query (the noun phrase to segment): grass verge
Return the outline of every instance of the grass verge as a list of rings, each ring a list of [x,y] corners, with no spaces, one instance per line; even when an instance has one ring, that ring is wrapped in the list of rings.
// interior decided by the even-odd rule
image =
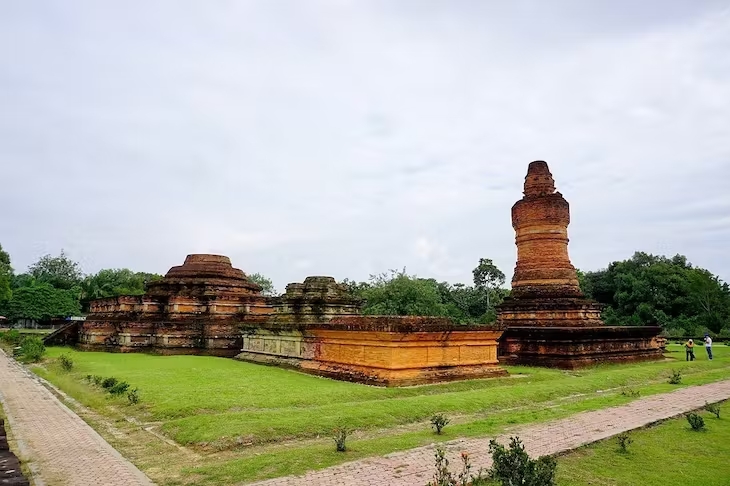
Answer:
[[[298,473],[372,455],[378,455],[431,443],[435,439],[427,421],[433,413],[443,412],[453,420],[444,430],[443,441],[462,436],[487,436],[504,432],[508,427],[564,417],[579,412],[625,403],[635,399],[626,389],[643,396],[670,391],[685,386],[730,378],[730,349],[717,345],[715,361],[700,360],[690,363],[676,359],[651,363],[598,366],[574,372],[522,367],[509,367],[512,377],[403,388],[380,388],[325,379],[277,368],[203,356],[157,356],[138,354],[83,353],[64,348],[49,348],[49,359],[33,370],[93,411],[85,416],[110,442],[160,484],[227,484]],[[140,389],[141,404],[129,406],[124,398],[113,398],[83,380],[87,374],[117,377]],[[343,422],[357,429],[348,445],[348,453],[336,453],[330,436],[333,427]],[[72,372],[63,372],[54,360],[64,352],[75,362]],[[670,371],[679,369],[684,374],[681,386],[666,383]],[[670,356],[682,358],[679,347],[672,345]]]
[[[626,453],[620,451],[615,438],[610,439],[575,450],[558,458],[557,486],[665,486],[671,484],[687,486],[727,486],[730,482],[730,426],[730,420],[724,417],[718,419],[706,412],[700,412],[706,423],[706,430],[701,432],[692,431],[684,417],[673,419],[629,434],[633,441]]]

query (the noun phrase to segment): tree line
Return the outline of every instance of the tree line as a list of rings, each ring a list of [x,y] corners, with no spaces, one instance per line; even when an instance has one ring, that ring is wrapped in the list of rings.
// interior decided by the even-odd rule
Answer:
[[[715,334],[725,330],[722,337],[730,337],[730,286],[708,270],[693,266],[685,256],[679,255],[670,258],[637,251],[630,259],[613,262],[605,269],[585,273],[579,272],[579,278],[582,289],[586,295],[605,305],[603,318],[607,325],[661,325],[670,337],[691,336],[700,336],[708,331]]]
[[[604,305],[603,318],[607,325],[660,325],[668,336],[699,336],[706,332],[730,336],[730,286],[708,270],[694,266],[682,255],[667,257],[638,252],[629,259],[610,263],[605,269],[577,273],[581,288],[586,295]],[[24,273],[15,274],[8,254],[0,247],[0,314],[12,320],[27,319],[40,320],[81,314],[87,310],[90,300],[119,295],[141,295],[150,281],[161,278],[158,274],[121,269],[103,269],[94,274],[85,275],[78,263],[70,259],[62,250],[58,256],[44,255]],[[448,317],[459,323],[493,323],[496,319],[496,308],[510,292],[505,287],[505,275],[490,259],[480,259],[473,271],[471,284],[453,283],[410,275],[404,270],[394,270],[370,276],[367,281],[343,280],[351,294],[365,300],[363,313],[369,315],[420,315]],[[248,277],[262,286],[264,295],[276,295],[273,281],[257,273]]]

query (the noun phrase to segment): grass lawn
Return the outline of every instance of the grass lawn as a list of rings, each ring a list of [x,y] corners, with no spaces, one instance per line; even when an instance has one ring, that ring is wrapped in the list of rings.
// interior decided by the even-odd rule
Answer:
[[[621,453],[615,439],[609,439],[577,450],[558,458],[557,486],[662,486],[671,485],[694,486],[726,486],[730,483],[730,417],[722,415],[730,412],[730,407],[724,405],[720,419],[706,412],[701,412],[706,424],[706,430],[700,432],[692,431],[685,418],[677,418],[646,429],[630,432],[633,442],[626,453]]]
[[[440,441],[463,436],[491,436],[511,426],[563,417],[577,412],[621,404],[633,400],[628,389],[640,392],[642,396],[669,391],[684,386],[730,378],[730,348],[720,345],[715,347],[716,360],[709,362],[703,354],[696,362],[686,363],[679,346],[670,345],[670,359],[661,362],[623,365],[603,365],[575,372],[522,367],[508,367],[511,377],[404,388],[382,388],[336,381],[278,368],[211,357],[77,352],[67,348],[49,348],[49,359],[33,370],[90,409],[79,413],[116,447],[160,484],[226,484],[296,473],[360,458],[423,445],[435,441],[428,422],[433,413],[442,412],[452,419]],[[114,376],[139,389],[142,403],[131,406],[122,398],[112,398],[83,380],[86,375]],[[342,424],[355,429],[346,453],[336,453],[330,435],[333,428]],[[76,364],[72,372],[62,372],[55,360],[62,352],[70,355]],[[674,368],[683,371],[682,385],[668,385],[667,376]]]

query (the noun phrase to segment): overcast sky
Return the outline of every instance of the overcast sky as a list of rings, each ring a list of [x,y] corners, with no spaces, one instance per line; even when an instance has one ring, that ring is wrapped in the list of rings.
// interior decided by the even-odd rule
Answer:
[[[730,281],[730,1],[409,1],[38,1],[8,0],[0,3],[0,242],[20,272],[44,254],[64,250],[89,273],[113,266],[163,273],[190,253],[228,254],[237,268],[270,276],[278,289],[312,274],[364,280],[369,274],[405,266],[409,274],[468,283],[479,257],[492,258],[510,280],[516,256],[509,209],[520,196],[527,165],[531,160],[547,160],[559,189],[571,204],[570,253],[574,266],[585,270],[600,269],[639,250],[666,255],[681,254]]]

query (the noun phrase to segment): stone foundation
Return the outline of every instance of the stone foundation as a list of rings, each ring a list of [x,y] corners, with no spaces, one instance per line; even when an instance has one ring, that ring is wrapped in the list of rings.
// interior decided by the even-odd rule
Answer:
[[[292,327],[269,325],[249,330],[243,340],[243,349],[236,359],[294,367],[309,373],[373,385],[394,386],[414,385],[453,380],[499,376],[507,374],[498,364],[497,355],[498,339],[503,332],[480,326],[459,326],[447,319],[419,317],[348,316],[335,318],[325,324]]]
[[[499,345],[500,362],[513,365],[543,366],[567,369],[574,369],[600,363],[615,362],[630,362],[661,359],[663,355],[657,336],[662,328],[649,326],[623,327],[601,326],[597,327],[510,327],[504,333]]]

